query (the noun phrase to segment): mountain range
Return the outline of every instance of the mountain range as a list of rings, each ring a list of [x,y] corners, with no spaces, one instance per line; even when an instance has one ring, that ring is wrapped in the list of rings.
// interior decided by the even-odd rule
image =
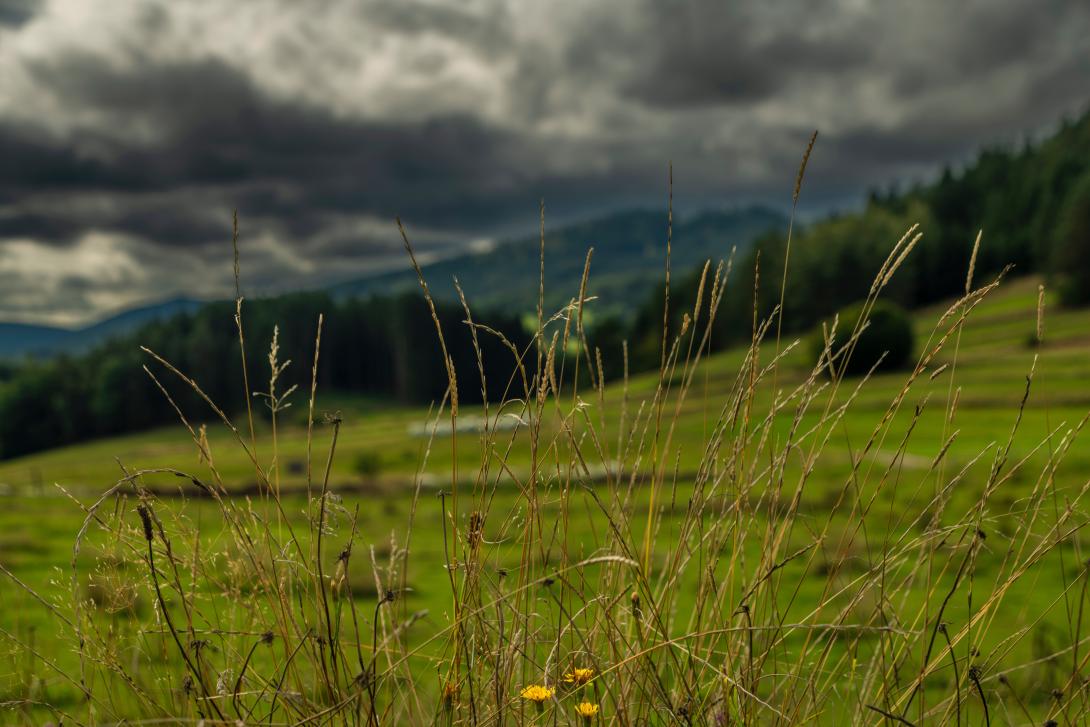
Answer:
[[[613,315],[628,321],[651,287],[663,280],[667,235],[667,217],[664,212],[640,209],[614,213],[545,232],[545,302],[547,310],[553,312],[578,294],[588,248],[594,248],[587,293],[598,298],[591,310],[594,316]],[[530,236],[498,243],[488,251],[463,253],[422,267],[432,293],[439,300],[457,301],[456,276],[472,306],[529,312],[536,310],[540,275],[540,236]],[[0,321],[0,359],[82,352],[110,338],[134,331],[147,323],[198,309],[204,303],[184,297],[127,310],[85,327],[74,329]],[[743,250],[762,233],[784,230],[787,218],[770,208],[754,206],[722,211],[707,211],[674,221],[671,236],[671,268],[685,273],[709,259],[717,260],[728,257],[733,246]],[[415,273],[406,265],[403,271],[387,272],[332,286],[329,291],[338,298],[395,294],[419,289]]]
[[[200,301],[184,298],[175,298],[161,302],[126,310],[81,328],[68,328],[8,322],[0,322],[0,358],[14,358],[24,356],[45,356],[63,353],[78,353],[112,337],[127,333],[147,323],[168,318],[181,313],[194,311],[204,304]]]
[[[595,316],[616,315],[627,320],[647,296],[649,288],[663,281],[668,227],[666,212],[641,209],[615,213],[545,233],[545,304],[547,311],[554,311],[578,295],[588,249],[594,247],[586,294],[598,297],[593,309]],[[423,267],[432,294],[440,300],[458,301],[453,281],[456,276],[471,306],[535,311],[538,302],[541,248],[540,235],[503,242],[487,251],[456,256]],[[726,259],[735,245],[742,251],[761,234],[786,230],[787,220],[783,214],[767,207],[753,206],[730,210],[706,211],[687,218],[674,219],[671,237],[671,268],[684,274],[707,261]],[[407,265],[404,271],[389,272],[334,286],[330,291],[339,296],[386,294],[418,289],[416,274]]]

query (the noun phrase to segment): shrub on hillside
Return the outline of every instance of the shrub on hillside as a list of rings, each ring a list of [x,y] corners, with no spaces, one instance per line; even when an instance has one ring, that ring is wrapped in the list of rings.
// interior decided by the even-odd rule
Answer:
[[[854,304],[843,309],[838,313],[838,321],[831,348],[834,358],[833,372],[847,376],[856,376],[865,374],[878,364],[877,371],[893,370],[905,366],[913,355],[914,337],[910,316],[899,306],[887,301],[877,301],[871,309],[867,321],[867,325],[853,345],[844,350],[859,322],[863,309],[863,303]],[[821,356],[825,347],[824,334],[820,328],[812,335],[811,348],[815,361]],[[826,327],[832,330],[832,321],[827,321]]]
[[[355,458],[353,464],[354,471],[365,479],[369,479],[378,475],[382,469],[382,460],[381,456],[378,452],[371,450],[365,450],[358,453]]]

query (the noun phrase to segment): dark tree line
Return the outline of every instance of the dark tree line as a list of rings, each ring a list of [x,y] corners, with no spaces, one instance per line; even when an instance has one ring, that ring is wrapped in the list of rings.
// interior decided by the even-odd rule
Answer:
[[[185,414],[196,422],[209,421],[213,415],[200,398],[139,348],[146,346],[191,377],[225,411],[236,414],[246,407],[234,303],[211,303],[198,311],[148,325],[132,334],[111,341],[86,354],[5,367],[0,374],[0,459],[79,441],[177,422],[177,417],[142,367],[147,364],[158,375]],[[446,391],[447,379],[433,319],[421,295],[336,301],[324,293],[306,293],[244,303],[243,314],[250,390],[267,391],[269,374],[268,353],[275,326],[279,326],[279,360],[292,360],[277,387],[280,392],[298,384],[297,401],[305,398],[309,389],[318,317],[325,314],[317,378],[320,390],[362,393],[404,403],[427,403],[440,400]],[[476,354],[462,308],[440,304],[437,309],[450,355],[459,374],[459,400],[469,403],[482,399]],[[513,354],[497,337],[481,332],[479,337],[490,399],[501,398],[514,370]],[[477,321],[499,331],[520,349],[529,343],[516,315],[485,314]]]

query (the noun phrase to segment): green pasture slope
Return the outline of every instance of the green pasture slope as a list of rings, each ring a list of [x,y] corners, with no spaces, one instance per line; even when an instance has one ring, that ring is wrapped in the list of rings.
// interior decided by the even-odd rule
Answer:
[[[1017,446],[1037,442],[1050,429],[1080,417],[1090,409],[1090,311],[1060,310],[1047,295],[1043,347],[1031,346],[1036,323],[1037,278],[1022,278],[1004,284],[971,314],[961,336],[954,373],[960,392],[957,419],[962,433],[955,447],[975,452],[988,443],[1007,437],[1035,356],[1039,358]],[[129,469],[174,468],[193,471],[199,464],[190,435],[180,426],[71,446],[0,463],[0,487],[7,503],[23,502],[26,496],[62,497],[61,488],[85,496],[103,491],[120,477],[118,461]],[[343,418],[338,455],[332,469],[333,489],[373,491],[412,485],[433,422],[427,409],[394,408],[379,402],[338,398],[324,399],[319,392],[316,414],[337,412]],[[702,437],[734,381],[745,352],[738,350],[712,355],[701,365],[678,424],[681,461],[695,467],[701,453],[686,445],[686,438]],[[297,393],[281,424],[280,443],[283,487],[303,488],[301,468],[306,444],[306,400]],[[904,383],[903,371],[876,376],[862,388],[845,422],[847,434],[871,431],[876,413],[881,413]],[[234,436],[210,415],[205,423],[217,466],[229,486],[246,490],[256,483],[252,464],[235,444]],[[449,481],[450,447],[444,443],[449,426],[441,422],[425,466],[425,484]],[[803,340],[788,353],[780,370],[783,387],[798,383],[811,367],[808,342]],[[924,417],[916,428],[908,450],[933,455],[942,435],[942,420]],[[658,373],[634,376],[627,389],[631,409],[654,391]],[[458,446],[461,472],[466,473],[479,463],[475,434],[461,433]],[[947,304],[915,313],[918,352]],[[948,370],[922,386],[918,382],[911,400],[948,396]],[[607,389],[606,406],[614,420],[622,398],[622,386],[618,382]],[[318,422],[315,428],[315,449],[320,452],[329,435]],[[951,345],[933,361],[932,370],[954,359]],[[847,444],[833,441],[828,445],[848,459]],[[515,462],[528,453],[514,451]],[[50,518],[63,518],[63,508]],[[462,415],[481,414],[479,408]],[[267,437],[266,426],[258,434]]]
[[[888,436],[867,456],[880,467],[894,458],[915,412],[920,412],[895,471],[897,486],[884,492],[868,513],[868,528],[902,525],[924,512],[936,486],[931,463],[950,433],[959,432],[945,459],[946,478],[968,466],[967,474],[949,495],[963,509],[975,501],[992,457],[1019,425],[1007,459],[1024,463],[995,494],[980,523],[986,539],[976,570],[982,600],[1008,546],[1010,517],[991,513],[1017,511],[1061,435],[1090,412],[1090,311],[1063,311],[1047,301],[1043,345],[1033,346],[1039,280],[1026,278],[1005,283],[971,314],[957,344],[950,343],[929,368],[939,374],[922,377],[910,391]],[[319,400],[318,410],[340,409],[343,423],[329,482],[339,497],[338,543],[350,513],[359,508],[358,558],[353,558],[353,590],[373,606],[376,592],[368,547],[380,565],[394,542],[404,545],[409,518],[414,518],[406,590],[397,606],[420,617],[418,644],[450,622],[450,592],[442,566],[444,533],[437,490],[450,486],[452,447],[442,419],[430,450],[418,430],[430,421],[427,409],[395,409],[352,400]],[[71,600],[73,543],[86,507],[128,470],[167,468],[204,472],[188,433],[181,426],[81,445],[0,463],[0,565],[51,603],[66,604]],[[1075,583],[1086,560],[1078,538],[1052,552],[1007,594],[996,620],[1007,628],[982,642],[990,678],[1017,664],[1007,678],[1021,688],[1030,708],[1049,699],[1053,661],[1035,661],[1066,646]],[[79,671],[75,644],[57,636],[48,609],[0,573],[0,702],[28,697],[74,710],[78,694],[61,674]],[[679,473],[676,485],[659,499],[667,515],[655,542],[659,557],[671,543],[671,512],[684,509],[689,486],[685,477],[700,465],[703,443],[736,379],[744,352],[730,351],[706,359],[693,379],[693,389],[679,412],[669,458]],[[865,384],[834,434],[802,497],[800,522],[822,523],[848,480],[858,451],[905,383],[905,371],[880,375]],[[149,594],[134,591],[121,609],[110,609],[111,591],[124,588],[125,576],[101,566],[111,537],[108,528],[122,522],[138,526],[131,502],[110,504],[111,526],[92,525],[76,562],[77,588],[101,607],[100,628],[131,636],[131,612],[148,614]],[[279,453],[287,519],[301,525],[306,517],[304,396],[297,394],[280,433]],[[161,507],[181,514],[215,541],[219,514],[185,479],[157,474],[145,482],[162,495]],[[208,442],[227,485],[260,504],[253,468],[225,428],[208,420]],[[631,412],[655,390],[658,374],[634,376],[625,394],[620,383],[609,387],[603,402],[584,394],[590,417],[597,418],[603,404],[613,422],[623,405]],[[805,612],[828,582],[828,572],[800,572],[792,562],[782,570],[786,614]],[[1090,479],[1090,444],[1079,440],[1055,473],[1058,509]],[[471,491],[482,461],[477,435],[469,431],[456,437],[461,486]],[[605,527],[584,493],[577,493],[587,504],[584,517],[571,520],[568,541],[581,541],[589,554],[602,539]],[[511,480],[491,468],[491,479],[498,483],[489,522],[502,523],[519,510],[520,495]],[[778,373],[781,390],[797,385],[811,368],[805,341],[790,351]],[[916,313],[917,349],[923,348],[945,305]],[[835,531],[823,541],[818,563],[835,560],[844,541]],[[315,467],[324,466],[330,427],[315,427]],[[498,545],[491,559],[496,571],[518,563],[519,554]],[[518,437],[507,464],[518,475],[529,465],[529,453],[517,447]],[[854,540],[847,562],[862,568],[875,557]],[[955,625],[970,607],[961,597],[950,604],[945,618]],[[772,393],[763,389],[754,404],[754,416],[767,411]],[[832,522],[846,533],[852,525],[846,510]],[[268,458],[268,431],[259,431],[259,455]],[[684,615],[687,589],[681,586],[675,613]],[[170,679],[176,663],[150,664]],[[953,422],[945,418],[951,396],[959,398]],[[637,490],[635,511],[647,506],[648,492]],[[1034,374],[1023,412],[1018,416],[1031,369]],[[1076,523],[1086,522],[1084,505],[1078,506]],[[23,719],[0,713],[0,722]],[[797,532],[798,540],[812,539],[812,533]],[[942,685],[941,673],[927,687]],[[776,431],[791,425],[786,415]]]

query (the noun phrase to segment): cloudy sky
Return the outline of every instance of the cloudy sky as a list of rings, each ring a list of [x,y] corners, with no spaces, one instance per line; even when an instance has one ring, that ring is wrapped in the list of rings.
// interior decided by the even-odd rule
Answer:
[[[541,197],[554,223],[625,205],[664,205],[667,162],[675,164],[675,196],[682,209],[758,202],[788,204],[798,159],[812,128],[821,130],[803,198],[809,214],[857,204],[869,187],[933,175],[943,162],[963,160],[979,145],[1043,133],[1062,116],[1085,110],[1090,92],[1090,6],[1085,0],[884,2],[841,0],[754,2],[643,0],[315,0],[0,0],[0,319],[77,324],[120,307],[177,294],[218,297],[231,289],[230,216],[235,207],[241,216],[244,283],[251,292],[311,286],[403,262],[393,218],[402,215],[420,248],[433,255],[533,228]]]

